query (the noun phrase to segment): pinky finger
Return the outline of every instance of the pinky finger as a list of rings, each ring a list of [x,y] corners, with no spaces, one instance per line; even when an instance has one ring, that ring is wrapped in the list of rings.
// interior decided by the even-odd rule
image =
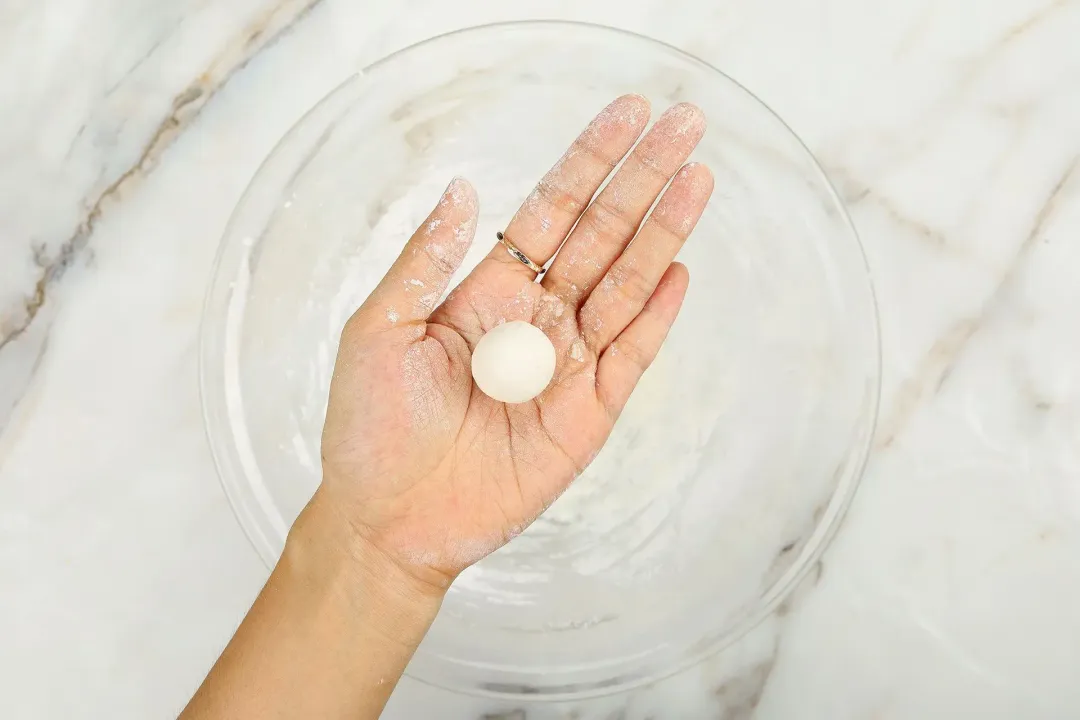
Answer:
[[[597,371],[597,394],[612,418],[617,417],[625,405],[641,376],[654,360],[681,308],[690,279],[686,265],[676,262],[670,265],[640,312],[606,349],[599,361]]]

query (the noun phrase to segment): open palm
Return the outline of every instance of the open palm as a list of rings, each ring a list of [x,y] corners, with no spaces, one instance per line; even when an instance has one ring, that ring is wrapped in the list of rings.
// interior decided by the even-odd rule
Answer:
[[[441,305],[435,306],[473,239],[478,208],[475,192],[465,180],[455,179],[368,301],[351,318],[344,331],[332,383],[323,443],[324,480],[321,489],[362,536],[416,575],[442,584],[513,537],[549,506],[600,450],[635,385],[656,354],[679,310],[689,275],[673,258],[700,216],[712,190],[712,175],[703,165],[683,164],[704,133],[704,116],[694,105],[671,107],[634,148],[650,117],[647,101],[638,95],[621,96],[599,114],[523,203],[505,233],[532,260],[543,265],[555,257],[542,281],[499,243]],[[534,401],[503,404],[485,396],[471,380],[470,353],[485,332],[512,319],[528,321],[543,330],[555,346],[558,360],[553,381]],[[594,201],[593,195],[628,152],[625,162]]]

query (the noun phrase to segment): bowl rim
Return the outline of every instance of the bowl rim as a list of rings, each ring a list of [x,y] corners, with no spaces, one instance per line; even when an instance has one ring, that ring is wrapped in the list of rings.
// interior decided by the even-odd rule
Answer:
[[[782,127],[804,152],[856,247],[864,271],[861,278],[869,303],[869,321],[872,338],[867,344],[875,356],[869,363],[872,375],[867,402],[865,424],[859,428],[865,436],[853,450],[851,468],[837,485],[797,561],[768,588],[754,608],[739,617],[701,649],[666,667],[649,669],[639,677],[582,686],[536,686],[485,684],[464,686],[405,671],[405,675],[421,683],[460,694],[508,701],[559,702],[597,698],[625,692],[665,680],[718,654],[762,624],[796,590],[833,541],[861,483],[868,464],[879,421],[883,357],[879,304],[864,244],[842,198],[816,156],[790,125],[756,94],[716,66],[668,42],[633,31],[591,22],[555,19],[507,20],[474,25],[437,34],[393,51],[348,76],[301,115],[277,141],[252,174],[224,226],[208,279],[201,309],[198,344],[198,380],[204,432],[218,477],[235,518],[263,563],[271,570],[277,562],[250,504],[228,478],[232,476],[227,439],[235,447],[235,439],[228,422],[221,424],[210,406],[217,400],[212,377],[219,362],[210,357],[209,348],[215,341],[215,330],[227,332],[227,322],[214,323],[211,303],[220,282],[223,261],[239,212],[265,168],[301,127],[356,80],[413,51],[461,35],[504,29],[521,30],[558,30],[604,34],[645,44],[684,60],[720,77],[751,98]],[[498,669],[480,664],[467,664],[471,668]]]

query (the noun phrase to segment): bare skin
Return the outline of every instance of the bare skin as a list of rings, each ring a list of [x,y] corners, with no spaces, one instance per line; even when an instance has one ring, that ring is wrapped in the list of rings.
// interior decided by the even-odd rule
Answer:
[[[688,284],[688,271],[673,259],[703,211],[712,190],[712,174],[702,164],[683,165],[705,130],[704,115],[687,103],[670,108],[637,144],[650,116],[644,97],[620,96],[596,118],[542,180],[506,228],[506,235],[537,264],[552,262],[542,281],[498,244],[441,305],[435,306],[473,238],[479,201],[467,181],[455,179],[372,295],[345,325],[322,439],[324,481],[292,530],[281,562],[234,638],[187,709],[183,717],[376,717],[436,614],[444,592],[462,570],[509,541],[547,508],[598,453],[642,373],[653,360],[678,312]],[[472,382],[469,359],[477,341],[496,324],[521,319],[540,327],[554,343],[558,357],[555,379],[534,401],[509,406],[486,397]],[[632,147],[633,151],[595,201],[592,196]]]

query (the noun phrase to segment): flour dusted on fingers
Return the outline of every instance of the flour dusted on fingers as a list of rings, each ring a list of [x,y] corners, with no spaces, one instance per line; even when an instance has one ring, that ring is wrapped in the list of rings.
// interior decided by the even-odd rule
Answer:
[[[529,401],[541,393],[550,382],[554,374],[556,363],[556,349],[542,330],[524,321],[511,321],[496,327],[482,337],[474,350],[472,360],[472,376],[478,387],[492,399],[506,403],[521,403]]]

